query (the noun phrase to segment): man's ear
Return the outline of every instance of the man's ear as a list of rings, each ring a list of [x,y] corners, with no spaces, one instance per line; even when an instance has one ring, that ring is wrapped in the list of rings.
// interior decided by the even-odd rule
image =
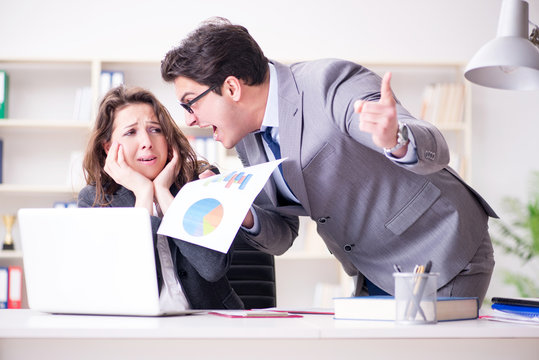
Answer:
[[[242,87],[243,83],[237,78],[233,76],[228,76],[225,80],[223,86],[222,94],[228,96],[234,101],[239,101],[241,98]]]

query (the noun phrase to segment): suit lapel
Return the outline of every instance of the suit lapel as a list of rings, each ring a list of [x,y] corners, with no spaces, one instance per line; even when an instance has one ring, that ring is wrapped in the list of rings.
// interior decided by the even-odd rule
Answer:
[[[250,150],[246,154],[249,164],[259,164],[264,163],[268,161],[263,145],[263,141],[259,133],[253,133],[243,139],[243,141],[245,148]],[[270,178],[264,186],[264,190],[270,200],[274,206],[278,206],[277,193],[275,182]]]
[[[273,61],[277,72],[279,101],[279,132],[281,152],[282,158],[288,158],[283,164],[283,174],[288,184],[306,211],[310,214],[308,198],[302,173],[301,154],[301,142],[303,121],[302,116],[303,112],[302,105],[302,93],[299,93],[292,73],[290,68]]]

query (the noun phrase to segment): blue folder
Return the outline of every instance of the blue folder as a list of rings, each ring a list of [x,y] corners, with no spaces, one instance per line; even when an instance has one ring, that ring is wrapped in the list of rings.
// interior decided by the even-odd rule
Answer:
[[[491,307],[495,310],[519,315],[534,318],[539,316],[539,308],[537,307],[522,306],[508,305],[504,304],[494,303]]]

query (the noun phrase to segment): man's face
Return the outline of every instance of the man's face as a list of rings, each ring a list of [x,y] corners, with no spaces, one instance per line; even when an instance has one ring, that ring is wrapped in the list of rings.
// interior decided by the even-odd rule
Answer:
[[[199,126],[200,128],[213,127],[213,139],[222,143],[225,148],[232,148],[245,136],[250,132],[243,122],[244,115],[241,110],[241,106],[234,100],[229,91],[223,86],[221,95],[211,91],[199,99],[190,106],[193,112],[192,114],[185,110],[185,121],[187,126]],[[208,89],[207,85],[200,84],[190,79],[180,76],[174,81],[175,93],[178,101],[185,104],[194,99]]]

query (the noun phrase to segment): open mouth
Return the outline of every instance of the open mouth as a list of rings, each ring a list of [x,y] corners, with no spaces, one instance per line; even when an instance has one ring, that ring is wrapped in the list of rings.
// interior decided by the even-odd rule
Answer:
[[[143,162],[150,162],[156,159],[158,157],[154,156],[149,156],[151,157],[147,157],[139,158],[138,161]]]

